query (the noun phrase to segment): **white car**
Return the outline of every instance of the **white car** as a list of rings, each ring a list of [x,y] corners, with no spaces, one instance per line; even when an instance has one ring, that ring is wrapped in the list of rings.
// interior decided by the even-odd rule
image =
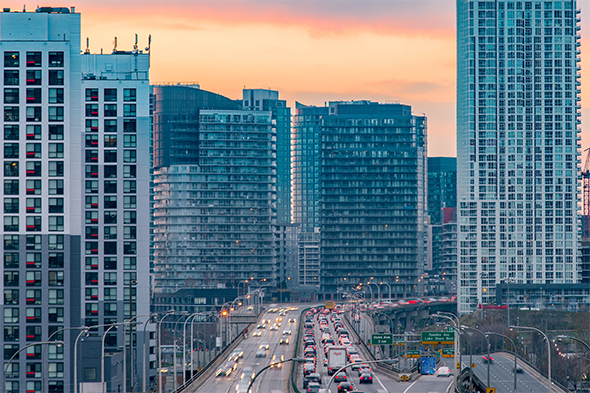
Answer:
[[[440,367],[435,373],[437,377],[449,377],[451,376],[451,372],[449,368],[447,367]]]

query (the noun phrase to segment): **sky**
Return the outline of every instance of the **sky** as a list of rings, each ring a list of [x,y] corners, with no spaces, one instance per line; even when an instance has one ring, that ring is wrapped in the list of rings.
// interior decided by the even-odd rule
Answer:
[[[148,36],[151,35],[151,83],[172,82],[198,82],[203,89],[234,98],[241,98],[243,88],[269,88],[277,90],[292,108],[296,102],[321,106],[332,100],[370,100],[382,102],[398,102],[410,105],[416,115],[426,114],[428,121],[428,156],[456,156],[456,31],[455,0],[142,0],[80,0],[73,3],[82,16],[82,41],[89,37],[91,53],[110,53],[116,36],[119,50],[130,50],[138,33],[140,48],[147,46]],[[578,0],[578,7],[582,9],[582,65],[583,147],[590,145],[590,126],[584,126],[584,119],[590,120],[590,87],[584,90],[585,80],[590,80],[586,67],[590,42],[590,22],[590,0]],[[20,10],[22,3],[13,4],[0,0],[2,6]]]

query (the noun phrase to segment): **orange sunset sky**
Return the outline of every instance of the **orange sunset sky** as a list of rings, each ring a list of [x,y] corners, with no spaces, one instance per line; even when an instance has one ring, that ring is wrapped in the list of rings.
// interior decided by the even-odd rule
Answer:
[[[411,106],[416,114],[424,113],[428,116],[429,156],[455,156],[455,132],[456,36],[455,0],[167,0],[80,0],[69,4],[50,4],[54,6],[74,6],[82,15],[82,38],[90,37],[90,51],[110,53],[116,35],[120,50],[131,50],[135,33],[139,34],[139,47],[146,47],[148,35],[152,34],[151,61],[151,82],[199,82],[201,88],[235,98],[241,98],[241,88],[272,88],[280,91],[280,96],[293,107],[296,101],[319,106],[330,100],[368,99],[383,102],[398,101]],[[582,64],[583,148],[590,147],[590,116],[590,87],[583,90],[589,77],[583,60]],[[582,9],[582,58],[587,59],[590,48],[590,0],[578,0],[578,7]],[[22,3],[1,2],[3,6],[17,10],[22,8]],[[37,4],[32,3],[26,7],[32,12]]]

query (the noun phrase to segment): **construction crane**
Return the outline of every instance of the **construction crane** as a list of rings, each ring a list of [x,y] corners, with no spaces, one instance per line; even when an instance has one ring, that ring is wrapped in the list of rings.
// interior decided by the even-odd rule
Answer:
[[[582,239],[590,239],[590,147],[584,151],[587,152],[585,163],[581,173],[583,185],[583,215],[582,220],[583,230]]]

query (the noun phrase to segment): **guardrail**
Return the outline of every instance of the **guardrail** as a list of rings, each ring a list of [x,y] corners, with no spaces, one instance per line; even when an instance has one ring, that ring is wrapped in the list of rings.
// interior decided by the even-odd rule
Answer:
[[[244,338],[243,329],[229,344],[208,363],[198,372],[195,374],[182,385],[177,388],[170,393],[179,393],[185,390],[197,380],[203,376],[207,375],[207,380],[212,374],[212,370],[217,363],[219,359],[226,358],[237,346],[237,344],[242,342]],[[256,323],[249,324],[247,328],[249,332],[253,330],[251,329],[256,326]],[[261,310],[256,318],[259,319],[264,310]]]
[[[295,362],[292,362],[291,366],[290,381],[290,385],[288,382],[287,386],[290,387],[290,393],[301,393],[297,385],[298,376],[299,368],[299,363]],[[298,355],[299,349],[300,339],[303,326],[303,319],[304,319],[303,315],[313,307],[309,307],[302,310],[299,318],[299,322],[296,339],[295,346],[293,353],[294,358]]]

